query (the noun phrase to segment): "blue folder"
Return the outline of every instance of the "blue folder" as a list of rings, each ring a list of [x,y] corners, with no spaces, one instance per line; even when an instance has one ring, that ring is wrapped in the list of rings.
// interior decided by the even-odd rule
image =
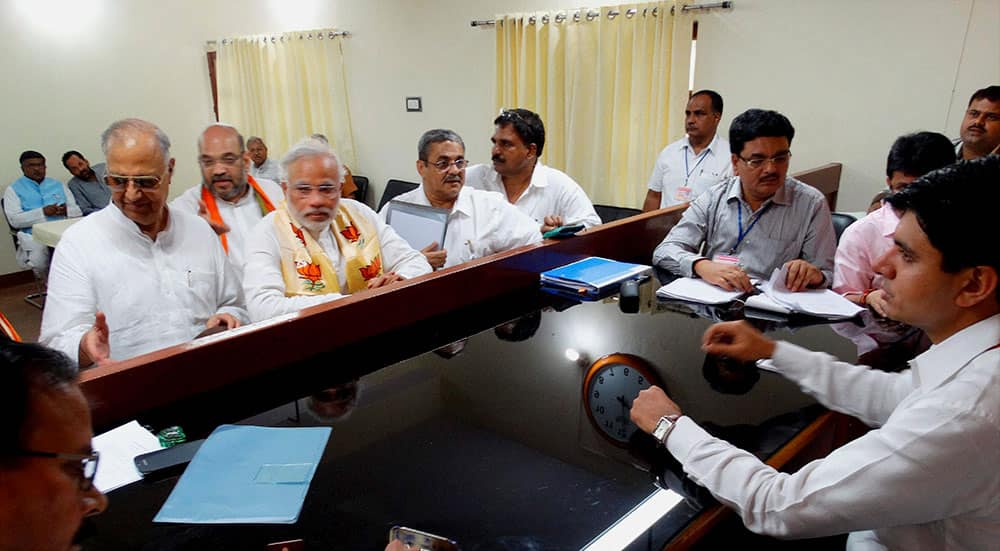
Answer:
[[[606,291],[611,287],[630,279],[638,279],[643,277],[651,271],[651,266],[616,261],[598,257],[590,257],[550,270],[541,273],[541,285],[547,286],[582,295],[598,295]]]
[[[236,425],[222,425],[215,429],[198,451],[155,518],[153,522],[199,523],[293,523],[297,521],[306,494],[331,432],[330,427],[278,428]]]

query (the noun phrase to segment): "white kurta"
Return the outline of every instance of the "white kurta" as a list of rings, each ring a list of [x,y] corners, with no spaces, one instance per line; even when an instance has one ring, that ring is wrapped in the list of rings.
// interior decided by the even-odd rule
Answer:
[[[687,136],[670,144],[660,152],[656,160],[647,188],[661,194],[660,208],[676,205],[692,201],[711,187],[733,176],[733,168],[729,142],[717,134],[706,148],[696,155],[691,147]]]
[[[442,248],[447,252],[444,268],[525,245],[542,242],[538,223],[506,201],[505,197],[498,193],[474,189],[463,186],[448,218],[445,240]],[[392,200],[422,205],[431,206],[422,187],[397,196]],[[382,221],[386,220],[387,206],[378,213]]]
[[[681,463],[686,473],[739,513],[747,527],[756,532],[789,537],[808,537],[852,532],[847,549],[937,550],[942,549],[995,549],[1000,528],[1000,369],[1000,348],[989,349],[1000,343],[1000,313],[962,330],[911,361],[911,369],[896,374],[838,362],[833,357],[779,341],[772,360],[760,364],[787,377],[831,409],[852,415],[878,428],[791,474],[777,472],[749,453],[711,436],[687,417],[682,417],[666,441],[667,448]]]
[[[242,277],[243,266],[245,262],[247,238],[250,232],[263,217],[255,191],[251,186],[247,194],[234,204],[217,198],[216,202],[222,220],[231,228],[227,234],[228,252],[229,258],[239,277]],[[170,203],[171,207],[193,214],[198,214],[202,186],[198,185],[189,189]],[[254,177],[273,205],[277,206],[285,197],[280,185],[273,181]]]
[[[93,325],[97,310],[105,313],[110,331],[109,339],[111,359],[121,360],[191,340],[205,329],[205,322],[216,313],[228,313],[245,323],[248,319],[239,282],[214,233],[205,221],[196,216],[170,209],[167,227],[153,241],[114,205],[110,204],[66,230],[56,250],[50,271],[48,293],[42,322],[40,342],[77,359],[80,339]]]
[[[281,255],[272,211],[251,232],[248,244],[243,286],[251,319],[256,322],[340,298],[345,295],[335,293],[305,296],[285,296],[285,284],[281,269]],[[377,230],[382,256],[383,272],[395,272],[407,279],[431,272],[431,268],[422,253],[413,249],[394,230],[379,219],[377,214],[364,204],[348,199],[341,199],[341,204],[352,210],[353,215],[366,217]],[[347,289],[345,262],[339,251],[339,247],[328,226],[320,235],[318,242],[336,269],[341,289]]]
[[[565,225],[582,224],[586,227],[596,226],[602,223],[586,193],[572,178],[560,171],[539,163],[535,166],[528,188],[523,192],[514,205],[534,219],[540,228],[546,216],[557,215],[562,217]],[[480,164],[469,167],[466,172],[466,185],[472,188],[500,193],[504,198],[508,197],[500,175],[496,172],[492,165]]]
[[[265,179],[280,183],[281,177],[281,170],[278,162],[270,158],[268,158],[259,168],[251,162],[250,167],[250,174],[257,180]]]

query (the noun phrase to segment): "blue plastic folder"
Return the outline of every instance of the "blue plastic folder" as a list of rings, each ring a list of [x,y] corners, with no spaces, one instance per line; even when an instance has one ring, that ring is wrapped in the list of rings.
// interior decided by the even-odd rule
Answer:
[[[540,273],[542,287],[549,287],[585,296],[595,296],[601,294],[624,281],[643,277],[651,271],[651,266],[616,261],[598,257],[590,257],[544,272]]]
[[[331,432],[330,427],[278,428],[236,425],[222,425],[215,429],[198,451],[155,518],[154,522],[221,524],[260,523],[290,524],[297,521],[307,492]]]

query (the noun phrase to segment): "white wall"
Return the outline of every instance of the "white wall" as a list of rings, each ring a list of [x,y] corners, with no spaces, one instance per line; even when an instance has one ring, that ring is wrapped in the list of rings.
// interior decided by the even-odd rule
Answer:
[[[451,127],[466,138],[469,158],[486,161],[494,107],[494,37],[492,29],[470,28],[469,20],[491,18],[496,13],[579,7],[579,0],[516,0],[500,3],[478,0],[174,0],[166,3],[152,0],[6,0],[0,6],[0,72],[8,78],[0,93],[3,130],[0,134],[0,187],[21,174],[15,159],[23,149],[38,149],[48,157],[49,175],[64,180],[69,176],[58,160],[65,149],[77,148],[94,161],[102,160],[97,136],[113,119],[137,115],[159,124],[173,140],[178,166],[172,195],[200,181],[194,160],[196,135],[213,119],[204,50],[204,42],[227,36],[336,26],[354,33],[345,43],[359,173],[371,177],[376,198],[387,178],[415,179],[415,143],[421,132],[435,126]],[[751,104],[775,107],[787,113],[798,128],[794,163],[799,169],[835,159],[845,163],[843,205],[858,208],[878,188],[887,145],[901,132],[927,128],[954,135],[969,92],[983,84],[1000,82],[1000,36],[1000,0],[977,0],[964,55],[962,44],[972,0],[863,2],[855,0],[834,3],[802,0],[737,0],[735,10],[701,16],[697,86],[715,86],[727,96],[727,117]],[[0,239],[0,274],[16,271],[10,240]],[[423,113],[405,113],[404,96],[423,96]]]
[[[727,127],[733,117],[749,107],[775,108],[788,116],[795,127],[793,171],[832,161],[844,162],[838,210],[864,210],[872,196],[884,185],[885,157],[894,139],[904,133],[930,129],[955,138],[970,95],[977,89],[1000,82],[1000,0],[902,0],[825,2],[817,0],[736,0],[734,9],[699,16],[699,37],[695,87],[716,88],[726,99],[726,113],[721,127]]]

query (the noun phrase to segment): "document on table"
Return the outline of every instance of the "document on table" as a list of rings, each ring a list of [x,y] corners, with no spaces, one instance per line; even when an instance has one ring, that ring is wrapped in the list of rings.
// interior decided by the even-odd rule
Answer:
[[[439,249],[444,247],[444,242],[450,210],[392,200],[387,206],[386,222],[404,239],[415,249],[420,250],[434,242],[438,243]]]
[[[143,478],[137,469],[134,462],[136,456],[161,449],[161,445],[157,437],[133,420],[128,423],[93,438],[92,443],[94,450],[100,453],[100,458],[94,484],[101,491],[105,493]]]
[[[774,270],[769,281],[761,286],[764,294],[779,306],[787,309],[792,312],[801,313],[832,319],[845,319],[853,317],[864,309],[829,289],[812,289],[795,292],[789,291],[785,285],[787,273],[787,268],[779,268]],[[755,301],[747,300],[746,305],[752,307],[758,307]],[[779,311],[773,308],[764,308]]]
[[[236,425],[223,425],[215,429],[197,452],[153,521],[160,522],[230,524],[243,523],[295,523],[331,432],[330,427],[279,428]]]
[[[656,294],[661,297],[714,305],[727,303],[733,301],[743,294],[742,291],[727,291],[700,278],[693,278],[681,277],[668,284],[663,286],[657,290]]]

